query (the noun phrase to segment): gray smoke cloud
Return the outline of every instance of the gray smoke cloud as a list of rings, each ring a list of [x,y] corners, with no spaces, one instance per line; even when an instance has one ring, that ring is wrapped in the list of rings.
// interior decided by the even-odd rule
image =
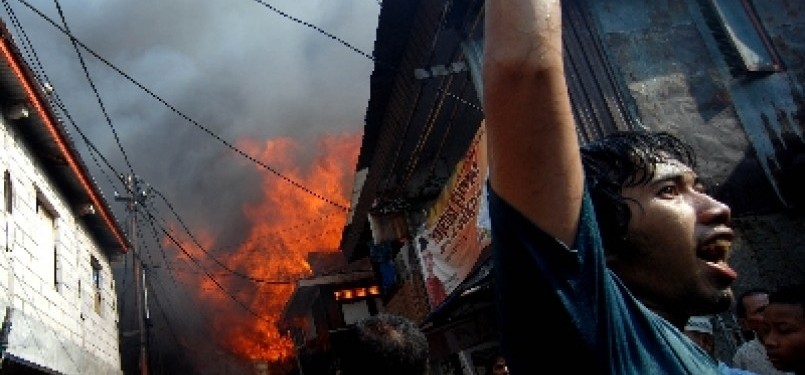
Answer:
[[[254,0],[72,0],[59,2],[72,35],[88,47],[193,120],[233,145],[245,138],[261,141],[278,137],[290,137],[309,149],[311,160],[316,150],[314,140],[325,134],[356,133],[362,130],[368,96],[372,61],[322,33],[283,16]],[[129,163],[136,174],[166,197],[190,228],[203,227],[217,231],[216,235],[236,242],[247,224],[242,212],[243,205],[259,198],[262,174],[256,173],[255,165],[182,117],[82,49],[83,57],[115,131],[108,125],[68,37],[19,1],[10,0],[11,15],[5,7],[1,16],[19,44],[26,38],[31,42],[49,80],[78,127],[120,174],[129,172]],[[374,0],[300,0],[263,2],[323,30],[371,55],[380,5]],[[110,171],[97,169],[77,131],[68,123],[67,128],[83,158],[121,222],[125,216],[124,206],[112,198],[121,186],[108,184]],[[55,1],[25,1],[61,25]],[[174,310],[193,312],[193,306],[183,306],[180,298],[173,298]],[[12,24],[12,15],[18,19],[25,36]],[[217,349],[197,349],[202,358]],[[186,324],[194,319],[181,318]]]

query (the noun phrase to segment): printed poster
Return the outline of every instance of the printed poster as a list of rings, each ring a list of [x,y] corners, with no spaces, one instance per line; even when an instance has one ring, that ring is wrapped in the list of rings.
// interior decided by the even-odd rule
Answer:
[[[492,242],[488,229],[479,227],[480,223],[489,222],[480,213],[485,211],[485,188],[487,173],[487,165],[485,129],[482,123],[465,157],[458,164],[453,176],[449,180],[437,201],[428,212],[427,220],[419,229],[415,237],[415,243],[421,257],[426,286],[432,309],[438,307],[468,275],[483,249]]]

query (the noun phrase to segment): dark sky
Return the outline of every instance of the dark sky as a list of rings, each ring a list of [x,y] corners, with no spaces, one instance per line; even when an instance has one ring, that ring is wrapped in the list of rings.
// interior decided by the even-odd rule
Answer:
[[[302,146],[297,161],[313,160],[317,155],[317,139],[325,135],[356,134],[362,130],[368,97],[372,61],[337,40],[371,56],[380,4],[374,0],[225,0],[74,0],[58,2],[73,37],[193,121],[188,121],[84,49],[80,49],[92,81],[104,106],[100,106],[68,37],[24,4],[28,3],[61,26],[57,2],[42,0],[9,0],[0,15],[20,46],[29,40],[39,62],[29,61],[37,73],[45,75],[73,121],[65,124],[86,164],[122,224],[125,218],[124,204],[114,201],[114,193],[123,189],[103,162],[99,170],[80,134],[84,133],[117,173],[133,172],[166,197],[189,227],[214,228],[216,237],[238,240],[245,222],[242,206],[258,198],[263,175],[256,173],[255,165],[223,144],[222,140],[236,146],[244,139],[259,142],[289,136]],[[269,8],[265,4],[315,27],[305,26]],[[207,134],[199,125],[216,135]]]

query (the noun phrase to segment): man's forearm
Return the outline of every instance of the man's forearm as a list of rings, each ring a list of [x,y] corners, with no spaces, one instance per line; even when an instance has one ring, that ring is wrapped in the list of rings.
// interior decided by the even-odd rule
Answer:
[[[531,1],[509,0],[493,0],[487,1],[485,13],[485,34],[494,36],[486,41],[495,41],[485,45],[485,63],[500,64],[536,64],[531,69],[549,69],[562,68],[561,35],[561,6],[559,0],[535,0]]]
[[[484,82],[484,109],[488,131],[490,177],[492,186],[498,194],[546,232],[569,244],[574,239],[580,206],[583,182],[577,137],[564,76],[561,35],[562,31],[561,3],[557,0],[487,0],[485,9]]]

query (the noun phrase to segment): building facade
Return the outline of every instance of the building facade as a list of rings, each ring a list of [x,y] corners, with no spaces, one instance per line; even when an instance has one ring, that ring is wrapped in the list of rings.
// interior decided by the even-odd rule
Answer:
[[[62,125],[52,111],[46,91],[25,64],[10,35],[3,26],[0,36],[0,105],[3,114],[0,120],[0,170],[2,177],[0,212],[0,303],[3,322],[0,340],[2,347],[1,374],[62,374],[99,375],[122,374],[118,336],[118,306],[110,262],[126,252],[128,245],[118,224],[80,159]]]

